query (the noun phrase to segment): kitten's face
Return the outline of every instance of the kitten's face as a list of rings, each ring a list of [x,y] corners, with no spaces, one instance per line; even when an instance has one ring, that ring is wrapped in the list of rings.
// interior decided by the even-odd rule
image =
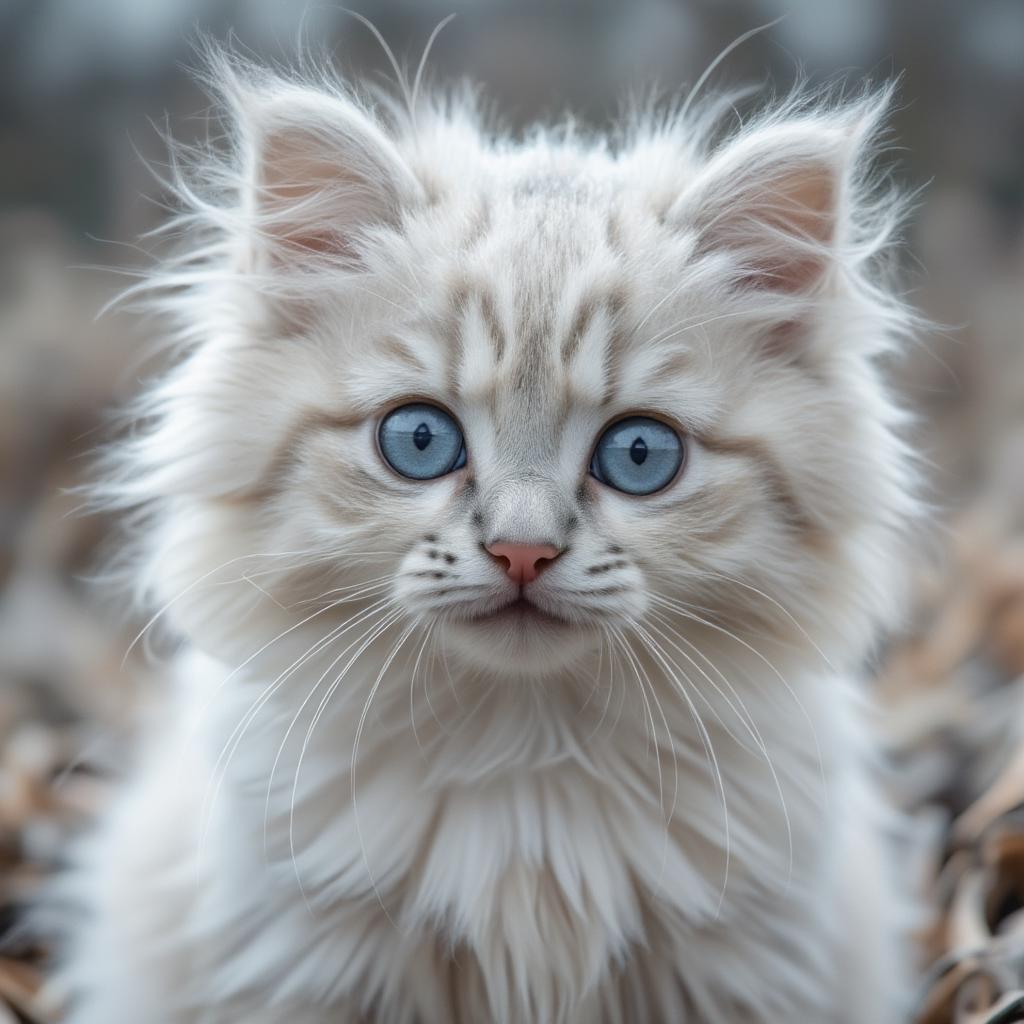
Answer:
[[[558,670],[599,646],[601,631],[640,620],[649,604],[649,581],[642,567],[680,525],[678,512],[699,479],[699,461],[675,405],[653,400],[650,389],[628,384],[628,368],[615,363],[625,357],[624,282],[616,278],[604,242],[596,237],[597,253],[569,235],[589,226],[572,222],[582,211],[536,204],[533,224],[492,222],[490,233],[464,249],[452,238],[452,257],[420,271],[417,286],[425,299],[417,305],[399,288],[389,293],[413,315],[385,314],[384,322],[367,328],[359,361],[344,375],[353,386],[347,402],[366,409],[351,426],[319,428],[307,438],[287,500],[311,509],[328,509],[316,526],[323,543],[388,550],[374,560],[375,575],[393,573],[393,598],[407,613],[434,628],[447,649],[481,667],[512,674]],[[545,216],[564,221],[558,255],[525,273]],[[501,268],[522,266],[515,284]],[[425,263],[410,253],[409,266]]]
[[[401,609],[433,631],[446,650],[492,672],[533,675],[564,670],[600,647],[603,633],[643,624],[656,630],[678,619],[678,603],[733,620],[750,597],[729,577],[784,594],[797,565],[812,567],[827,555],[826,534],[844,528],[848,487],[872,457],[849,459],[842,423],[857,415],[839,388],[826,405],[818,398],[829,382],[766,345],[762,327],[743,324],[744,307],[717,296],[692,270],[691,242],[677,226],[660,224],[646,199],[543,192],[492,203],[485,229],[467,234],[460,212],[435,211],[430,251],[418,251],[415,228],[390,238],[388,257],[369,281],[368,315],[351,325],[324,320],[322,343],[335,365],[335,393],[309,420],[317,425],[293,451],[295,462],[282,501],[295,522],[314,516],[318,544],[372,561],[373,577],[392,575],[391,594]],[[329,335],[352,331],[345,346],[333,345]],[[478,197],[460,197],[462,210],[484,202]]]
[[[700,616],[736,629],[785,605],[822,640],[861,649],[871,590],[885,590],[888,531],[902,515],[903,456],[889,429],[892,414],[869,358],[887,329],[884,313],[841,260],[852,128],[831,122],[771,123],[711,155],[695,156],[678,139],[654,134],[622,153],[550,139],[503,151],[444,114],[414,137],[390,141],[365,115],[337,99],[297,93],[271,101],[254,128],[256,229],[264,249],[244,257],[253,290],[240,302],[236,276],[223,287],[231,328],[193,359],[192,415],[212,491],[246,499],[221,511],[257,549],[313,552],[351,608],[372,602],[433,635],[448,653],[497,675],[537,675],[585,664],[607,635],[633,630],[649,640]],[[322,574],[299,586],[298,599],[313,600],[324,593]]]

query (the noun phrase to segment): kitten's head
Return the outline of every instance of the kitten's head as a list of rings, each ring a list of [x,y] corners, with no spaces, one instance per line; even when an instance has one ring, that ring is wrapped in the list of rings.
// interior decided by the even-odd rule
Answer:
[[[223,63],[217,72],[230,117],[231,151],[208,160],[206,191],[184,191],[194,244],[160,282],[175,286],[166,301],[189,347],[178,368],[145,401],[154,425],[131,450],[122,492],[159,509],[146,579],[163,602],[175,599],[178,623],[207,647],[227,648],[250,627],[254,607],[281,621],[336,599],[338,616],[366,607],[429,631],[454,658],[502,675],[564,671],[596,652],[604,635],[635,631],[650,638],[701,619],[736,633],[766,622],[799,644],[807,632],[833,655],[857,657],[892,598],[894,539],[911,506],[906,457],[875,362],[906,324],[906,314],[875,279],[894,210],[865,173],[885,97],[842,103],[790,102],[717,136],[709,116],[648,116],[632,121],[613,142],[564,128],[536,131],[517,141],[487,133],[468,102],[449,99],[422,104],[414,119],[367,103],[339,87],[283,80]],[[216,589],[193,584],[226,575],[255,584]]]

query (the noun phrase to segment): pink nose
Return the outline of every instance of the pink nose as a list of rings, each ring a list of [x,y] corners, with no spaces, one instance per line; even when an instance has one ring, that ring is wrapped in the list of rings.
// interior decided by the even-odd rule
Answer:
[[[533,581],[546,564],[557,558],[561,552],[553,545],[532,545],[498,542],[486,546],[487,551],[497,560],[505,563],[505,570],[510,579],[521,585]]]

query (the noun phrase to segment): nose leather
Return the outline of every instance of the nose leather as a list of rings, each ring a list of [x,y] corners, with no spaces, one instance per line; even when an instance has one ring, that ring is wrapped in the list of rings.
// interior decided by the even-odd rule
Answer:
[[[535,545],[498,542],[486,546],[487,551],[496,559],[505,562],[505,570],[510,579],[521,585],[532,582],[544,567],[544,563],[552,561],[561,553],[559,549],[551,545]]]

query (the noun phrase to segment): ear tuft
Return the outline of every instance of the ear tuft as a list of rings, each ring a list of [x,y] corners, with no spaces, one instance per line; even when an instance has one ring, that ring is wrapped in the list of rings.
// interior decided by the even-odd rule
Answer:
[[[419,200],[421,189],[406,161],[371,110],[339,91],[327,91],[264,76],[251,82],[235,76],[229,97],[239,131],[244,169],[242,203],[251,226],[251,245],[257,258],[264,257],[274,268],[301,271],[311,260],[357,269],[366,231],[377,226],[398,224],[403,209]]]
[[[840,257],[849,231],[856,182],[865,143],[876,124],[884,104],[874,103],[786,118],[784,112],[755,124],[719,148],[673,207],[672,219],[696,231],[699,252],[725,252],[735,259],[738,285],[795,294],[812,292],[824,284],[830,269]]]

